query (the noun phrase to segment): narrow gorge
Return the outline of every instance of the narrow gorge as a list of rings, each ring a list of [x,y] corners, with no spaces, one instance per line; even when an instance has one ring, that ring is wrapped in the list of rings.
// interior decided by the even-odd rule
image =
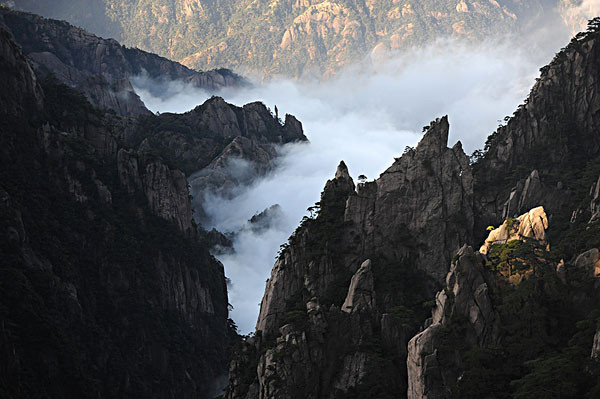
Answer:
[[[308,144],[301,118],[271,110],[260,100],[235,105],[225,100],[254,84],[227,68],[198,72],[168,59],[97,36],[69,24],[1,6],[0,13],[0,398],[106,398],[121,397],[261,399],[456,398],[596,398],[600,396],[600,21],[597,17],[544,67],[526,99],[471,156],[453,135],[452,116],[439,116],[422,129],[417,145],[394,149],[399,154],[376,179],[351,175],[353,164],[340,160],[317,200],[280,248],[264,288],[254,332],[240,336],[231,302],[232,286],[265,280],[257,256],[244,256],[265,248],[234,248],[231,239],[241,232],[211,230],[216,202],[237,199],[233,206],[253,201],[244,192],[281,172],[294,148],[304,147],[301,171],[283,187],[293,199],[310,182],[303,173],[320,165],[322,153]],[[354,99],[345,92],[324,95],[349,118],[344,125],[331,122],[331,108],[318,101],[302,104],[321,116],[321,128],[336,139],[327,145],[364,151],[375,143],[367,133],[359,141],[339,128],[382,118],[378,133],[399,146],[412,131],[386,114],[380,98]],[[510,10],[519,10],[519,18],[543,12],[546,2],[464,2],[452,3],[447,15],[431,15],[428,7],[394,6],[399,16],[420,20],[442,19],[456,34],[463,31],[458,19],[475,24],[500,17],[504,30],[518,25]],[[197,105],[183,113],[149,111],[140,94],[164,100],[173,81],[190,90]],[[259,193],[269,202],[247,218],[224,207],[246,229],[264,233],[291,204],[275,203],[267,189]],[[232,276],[217,256],[239,252],[250,273]],[[323,16],[320,9],[337,9],[338,4],[308,1],[289,7],[314,11],[313,23]],[[349,13],[343,42],[350,46],[361,31]],[[442,87],[422,94],[428,107],[444,104]],[[286,52],[303,33],[296,26],[279,49]],[[259,65],[275,72],[289,68],[273,57]],[[343,56],[329,61],[320,65],[329,72],[346,63]],[[363,32],[393,40],[393,31],[370,33],[375,24]],[[355,109],[364,106],[373,119],[360,120]],[[377,2],[353,5],[371,14]],[[255,32],[237,25],[229,30],[232,35]],[[464,113],[475,118],[480,109],[464,104]],[[294,59],[312,49],[307,45],[294,53]],[[418,103],[408,90],[396,93]],[[362,85],[364,81],[339,80],[346,85]],[[479,31],[492,33],[497,27],[485,25]],[[254,47],[239,46],[249,58]],[[484,95],[499,97],[488,85]],[[434,31],[433,25],[425,25],[418,32]],[[267,2],[273,15],[279,4]],[[578,7],[569,0],[560,7]],[[375,80],[379,90],[387,80]],[[233,13],[234,4],[222,2]],[[375,45],[374,37],[362,41]]]

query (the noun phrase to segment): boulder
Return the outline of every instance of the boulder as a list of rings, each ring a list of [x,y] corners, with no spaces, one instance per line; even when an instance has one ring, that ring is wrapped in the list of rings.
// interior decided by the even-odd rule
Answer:
[[[506,219],[501,226],[491,231],[488,237],[479,250],[480,253],[487,254],[491,246],[495,244],[505,244],[510,241],[515,240],[523,240],[530,238],[537,240],[543,245],[547,245],[547,238],[546,231],[549,225],[547,217],[543,207],[537,207],[522,215],[515,219],[511,218]]]

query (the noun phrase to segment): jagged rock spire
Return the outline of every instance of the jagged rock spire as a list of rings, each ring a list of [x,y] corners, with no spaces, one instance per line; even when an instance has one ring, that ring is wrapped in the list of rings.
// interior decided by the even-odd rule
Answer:
[[[349,172],[347,166],[343,160],[342,160],[338,166],[336,172],[335,177],[336,179],[341,178],[346,178],[350,179],[351,177],[350,178]]]

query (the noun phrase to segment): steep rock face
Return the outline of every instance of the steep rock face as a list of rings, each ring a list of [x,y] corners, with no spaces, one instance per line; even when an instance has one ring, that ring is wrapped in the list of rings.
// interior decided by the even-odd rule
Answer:
[[[142,118],[140,123],[128,134],[127,141],[143,149],[161,149],[182,167],[186,173],[190,174],[204,169],[208,172],[214,169],[222,169],[234,158],[244,159],[260,168],[268,168],[267,164],[278,154],[274,146],[293,142],[306,141],[301,124],[293,115],[286,115],[284,123],[280,122],[267,108],[263,103],[257,102],[238,107],[227,103],[220,97],[213,97],[189,112],[182,114],[165,113],[158,116],[153,115]]]
[[[184,173],[178,170],[172,170],[159,159],[137,154],[133,151],[121,148],[116,155],[120,182],[131,195],[137,192],[143,192],[153,213],[166,220],[174,222],[181,231],[189,233],[195,228],[192,221],[192,212],[187,181]]]
[[[442,259],[448,263],[463,242],[471,242],[473,219],[473,180],[468,158],[464,153],[460,141],[451,148],[447,148],[449,126],[447,116],[432,124],[415,150],[408,151],[374,182],[359,185],[357,195],[350,197],[344,219],[353,223],[353,241],[363,250],[375,249],[395,258],[407,256],[413,257],[418,268],[423,270],[440,283],[448,271],[439,268],[437,261]]]
[[[0,90],[5,93],[12,93],[14,96],[4,98],[0,106],[0,113],[5,114],[23,115],[32,111],[37,111],[41,109],[43,96],[41,91],[38,86],[36,77],[31,67],[24,56],[17,48],[16,44],[10,39],[10,33],[0,27],[1,46],[0,49],[0,65],[4,78],[0,84]]]
[[[448,121],[444,118],[433,122],[416,149],[407,152],[374,182],[362,183],[356,188],[345,164],[340,162],[334,178],[326,183],[315,218],[305,220],[284,247],[267,282],[256,329],[256,337],[244,343],[231,364],[228,398],[346,398],[385,393],[403,394],[406,390],[406,343],[426,317],[420,305],[440,284],[447,271],[445,266],[436,268],[430,261],[437,255],[449,262],[460,241],[469,239],[472,230],[472,178],[468,160],[459,143],[447,149]],[[414,312],[407,307],[416,305],[420,307]],[[259,370],[256,374],[246,370]]]
[[[541,75],[524,104],[519,107],[507,124],[488,138],[486,156],[474,165],[476,205],[479,231],[483,231],[485,225],[496,223],[503,218],[515,216],[534,206],[543,205],[549,214],[563,219],[568,217],[564,213],[573,210],[578,192],[574,192],[576,180],[570,177],[585,169],[588,162],[600,155],[600,139],[596,133],[600,118],[599,66],[600,50],[597,33],[592,26],[587,34],[579,34],[555,58],[552,63],[541,70]]]
[[[589,209],[591,215],[589,223],[592,223],[600,221],[600,175],[598,179],[590,189],[590,193],[591,199]],[[576,218],[577,214],[572,215]]]
[[[438,293],[436,297],[436,306],[432,313],[432,324],[423,331],[411,339],[408,345],[408,358],[407,362],[408,378],[408,398],[412,399],[423,398],[446,398],[451,396],[451,387],[458,376],[456,366],[440,365],[438,350],[447,349],[442,337],[444,326],[451,318],[459,316],[465,317],[468,321],[469,327],[463,338],[470,346],[491,344],[498,340],[498,336],[500,319],[493,305],[483,269],[484,259],[470,247],[465,246],[457,254],[458,258],[452,265],[447,277],[445,290]]]
[[[369,311],[375,309],[375,303],[374,280],[370,260],[366,260],[360,267],[353,276],[348,289],[348,293],[342,306],[342,310],[347,313],[359,311]]]
[[[587,34],[579,35],[542,73],[527,102],[505,126],[489,138],[485,154],[470,167],[459,147],[446,148],[447,120],[434,122],[417,148],[408,151],[375,181],[354,185],[343,163],[325,187],[317,218],[305,220],[284,247],[266,285],[255,337],[243,342],[230,367],[228,398],[364,397],[405,396],[413,398],[488,397],[531,397],[532,392],[561,396],[568,390],[573,397],[595,397],[600,386],[589,355],[598,322],[598,224],[592,221],[597,207],[596,183],[599,173],[598,159],[597,48],[600,20],[595,20]],[[424,300],[449,269],[443,290],[438,293],[430,318],[416,336],[422,309],[431,306]],[[499,223],[478,254],[467,244],[484,242],[485,226]],[[453,259],[462,239],[466,244]],[[473,223],[481,236],[473,238]]]
[[[221,97],[214,97],[186,114],[169,114],[155,115],[148,111],[135,92],[131,82],[133,78],[152,79],[158,90],[171,80],[178,80],[209,91],[216,91],[221,88],[246,84],[243,79],[227,70],[196,72],[169,60],[135,49],[128,49],[111,39],[105,40],[63,22],[45,19],[34,15],[0,8],[0,24],[8,29],[27,55],[40,81],[54,79],[47,76],[50,72],[57,80],[83,93],[91,104],[102,109],[114,111],[118,115],[137,118],[114,119],[111,123],[117,125],[116,136],[149,160],[152,153],[160,153],[169,160],[171,169],[179,168],[190,178],[198,222],[204,221],[203,203],[205,190],[227,195],[233,187],[248,183],[257,176],[265,173],[272,168],[278,153],[277,146],[291,142],[306,141],[301,124],[294,116],[286,115],[283,122],[269,111],[264,104],[257,102],[238,107],[228,104]],[[186,229],[191,228],[188,216],[191,211],[184,206],[187,188],[179,175],[176,200],[168,202],[179,204],[177,209],[167,209],[155,200],[151,200],[152,208],[171,219],[178,218],[178,224]],[[151,175],[168,173],[153,167],[151,171],[139,170],[142,175],[149,173],[133,189],[143,187],[150,199],[156,190],[149,187],[167,181],[162,177]]]
[[[600,277],[600,252],[598,248],[594,248],[581,254],[576,258],[574,263],[575,267],[584,271],[587,276],[594,277]]]
[[[335,276],[334,267],[334,262],[327,250],[323,256],[307,262],[306,252],[311,251],[310,244],[312,238],[308,229],[304,229],[298,233],[298,248],[291,246],[288,250],[283,252],[275,264],[266,286],[257,323],[257,331],[262,331],[266,336],[276,333],[288,307],[288,298],[299,297],[300,303],[305,304],[303,298],[305,294],[310,298],[322,296],[325,292],[329,291],[332,285],[339,276]],[[345,208],[347,198],[354,193],[354,184],[346,166],[343,162],[338,167],[335,178],[327,182],[321,198],[322,203],[330,203],[331,208],[326,211],[332,219],[340,216]],[[337,253],[341,252],[342,248],[336,249],[331,248]],[[339,224],[340,220],[330,220],[330,222]],[[355,266],[351,265],[350,270],[357,268],[360,264]],[[338,230],[337,235],[341,234]]]
[[[244,83],[240,77],[227,70],[217,70],[206,72],[196,72],[179,64],[158,56],[135,49],[128,49],[112,39],[103,39],[61,21],[45,19],[34,15],[0,8],[0,24],[12,33],[16,42],[22,46],[24,52],[32,61],[34,67],[41,77],[51,72],[60,81],[86,94],[87,99],[98,108],[114,110],[118,115],[131,116],[150,113],[132,88],[131,79],[136,76],[144,74],[150,78],[158,80],[179,80],[213,92],[223,87],[240,85]]]
[[[3,261],[0,270],[0,397],[213,397],[218,391],[213,383],[225,372],[228,349],[227,295],[223,267],[199,240],[192,223],[186,180],[183,173],[171,167],[159,155],[150,156],[124,146],[114,131],[119,131],[121,119],[102,113],[90,106],[82,95],[54,81],[37,82],[23,54],[5,31],[0,31],[0,69],[4,72],[0,95],[0,255]]]
[[[461,249],[453,261],[445,289],[437,294],[431,320],[423,331],[411,339],[408,346],[408,398],[444,398],[470,395],[485,397],[506,391],[516,395],[525,395],[544,386],[547,392],[561,392],[567,367],[564,359],[581,363],[576,366],[583,379],[589,378],[591,386],[598,373],[587,365],[591,340],[596,330],[597,306],[596,299],[598,295],[593,273],[598,259],[597,250],[586,251],[573,261],[557,261],[545,245],[548,223],[541,207],[529,212],[491,232],[482,249],[488,254],[476,252],[466,246]],[[557,351],[556,336],[574,337],[560,355],[537,364],[525,372],[510,371],[518,364],[534,359],[539,359],[540,353]],[[556,368],[551,380],[541,376],[549,365]],[[549,323],[553,323],[554,329],[545,333],[538,331]],[[583,319],[576,329],[573,324],[578,318]],[[536,215],[537,225],[531,222],[531,215]],[[526,331],[524,325],[531,325],[532,331]],[[506,239],[498,239],[498,230]]]
[[[126,129],[125,138],[126,142],[144,152],[159,152],[163,154],[184,171],[189,178],[198,222],[204,221],[203,205],[205,192],[209,191],[227,197],[233,188],[249,183],[255,178],[271,170],[278,155],[278,147],[287,143],[306,142],[301,123],[292,115],[286,114],[284,123],[273,115],[264,104],[257,102],[238,107],[227,103],[220,97],[213,97],[193,110],[183,114],[172,114],[150,115],[139,118]]]

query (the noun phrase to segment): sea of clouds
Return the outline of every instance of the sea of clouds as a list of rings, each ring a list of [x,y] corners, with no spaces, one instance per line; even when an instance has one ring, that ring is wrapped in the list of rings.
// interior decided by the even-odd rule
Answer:
[[[344,159],[354,177],[364,173],[369,179],[377,178],[403,151],[406,146],[415,146],[422,135],[422,127],[438,117],[448,114],[451,126],[449,146],[460,140],[468,153],[480,147],[504,117],[511,114],[525,98],[539,73],[538,69],[549,62],[557,50],[568,42],[568,34],[550,28],[532,33],[525,39],[506,39],[475,45],[449,40],[441,40],[426,47],[392,55],[371,68],[359,67],[347,69],[331,79],[323,81],[272,80],[241,89],[224,90],[220,95],[228,102],[239,105],[258,100],[273,108],[277,106],[280,115],[287,113],[295,115],[302,123],[310,143],[292,144],[281,147],[277,166],[272,173],[254,181],[251,185],[238,188],[233,198],[222,197],[215,193],[204,193],[206,208],[211,222],[205,228],[215,228],[223,232],[238,232],[234,241],[235,252],[219,256],[231,281],[229,288],[229,301],[233,306],[232,317],[238,325],[241,333],[248,333],[254,329],[264,288],[279,247],[295,229],[308,208],[318,200],[325,181],[333,176],[339,162]],[[162,112],[186,112],[209,98],[209,94],[179,82],[158,83],[139,78],[134,84],[138,93],[149,109]],[[256,231],[244,227],[252,216],[275,204],[279,204],[282,211],[269,229]],[[155,85],[162,85],[158,92]]]

